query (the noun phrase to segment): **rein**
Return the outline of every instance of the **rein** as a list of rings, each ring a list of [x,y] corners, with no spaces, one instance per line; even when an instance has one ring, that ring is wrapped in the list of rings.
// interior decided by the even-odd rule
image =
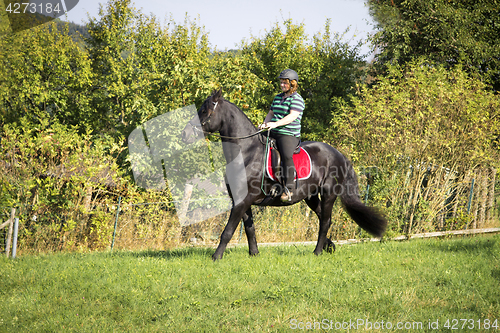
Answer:
[[[190,124],[193,128],[196,132],[197,131],[201,132],[205,134],[209,134],[215,136],[219,138],[228,139],[244,139],[252,137],[262,133],[263,132],[268,131],[268,128],[260,130],[255,133],[249,135],[238,137],[236,137],[224,136],[201,130],[199,127],[202,127],[196,125]]]

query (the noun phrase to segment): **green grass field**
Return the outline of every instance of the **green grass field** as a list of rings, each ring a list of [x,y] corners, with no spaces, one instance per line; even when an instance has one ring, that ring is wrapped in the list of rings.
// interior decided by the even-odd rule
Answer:
[[[214,249],[189,248],[167,251],[79,253],[25,256],[15,260],[0,258],[0,332],[285,332],[306,330],[325,331],[425,331],[434,332],[451,330],[473,332],[500,332],[500,234],[462,238],[402,241],[339,246],[335,254],[312,255],[313,246],[260,247],[260,256],[249,258],[246,248],[228,249],[223,260],[215,263],[210,259]]]

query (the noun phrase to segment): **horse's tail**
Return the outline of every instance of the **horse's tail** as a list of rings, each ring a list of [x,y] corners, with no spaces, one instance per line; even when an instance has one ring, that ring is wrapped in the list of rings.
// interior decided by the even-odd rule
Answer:
[[[357,176],[350,162],[346,162],[347,171],[342,186],[341,200],[347,212],[356,223],[364,230],[376,237],[382,237],[385,231],[387,224],[385,217],[373,208],[367,206],[360,200]]]

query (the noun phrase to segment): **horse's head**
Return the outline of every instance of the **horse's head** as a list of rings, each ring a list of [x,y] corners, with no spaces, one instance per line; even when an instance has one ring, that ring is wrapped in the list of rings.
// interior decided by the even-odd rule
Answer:
[[[223,97],[222,96],[222,88],[213,92],[211,96],[206,99],[198,111],[197,116],[192,119],[186,126],[182,132],[182,140],[186,143],[191,143],[195,141],[197,136],[196,130],[211,133],[217,132],[221,126],[221,112],[219,112],[222,106]]]

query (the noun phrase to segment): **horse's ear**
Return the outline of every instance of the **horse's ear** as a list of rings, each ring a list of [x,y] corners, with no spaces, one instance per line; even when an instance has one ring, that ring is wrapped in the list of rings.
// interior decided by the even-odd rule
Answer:
[[[215,102],[219,101],[219,100],[222,96],[222,88],[219,89],[214,91],[212,95],[212,100]]]

